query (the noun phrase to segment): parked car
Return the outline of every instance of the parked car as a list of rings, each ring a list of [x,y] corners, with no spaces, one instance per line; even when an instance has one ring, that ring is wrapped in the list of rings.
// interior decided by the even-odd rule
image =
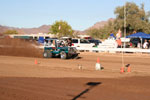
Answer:
[[[90,48],[94,46],[95,44],[94,43],[90,43],[88,40],[84,39],[72,39],[72,47],[76,47],[77,49],[80,48]]]
[[[95,45],[96,46],[100,44],[101,43],[102,43],[100,40],[92,39],[87,40],[91,43],[94,43]]]

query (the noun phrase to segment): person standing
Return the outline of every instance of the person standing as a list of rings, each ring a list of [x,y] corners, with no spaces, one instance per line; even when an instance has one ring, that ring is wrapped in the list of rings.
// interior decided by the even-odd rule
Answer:
[[[150,40],[148,40],[148,48],[150,48]]]
[[[146,39],[143,45],[144,50],[145,49],[148,49],[148,45],[149,45]]]
[[[116,35],[116,41],[118,45],[118,46],[116,47],[121,48],[122,43],[121,40],[121,30],[119,29],[117,34]]]

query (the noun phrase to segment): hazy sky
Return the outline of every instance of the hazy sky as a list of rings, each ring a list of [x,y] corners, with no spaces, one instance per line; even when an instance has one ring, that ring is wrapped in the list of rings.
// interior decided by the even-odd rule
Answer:
[[[68,22],[72,27],[73,29],[78,30],[82,30],[86,29],[94,24],[99,21],[104,21],[109,19],[110,18],[115,18],[114,11],[117,6],[122,6],[124,5],[126,1],[134,2],[138,5],[140,6],[141,2],[145,4],[145,9],[146,11],[150,11],[150,0],[0,0],[0,24],[3,25],[17,27],[22,28],[29,28],[38,27],[45,24],[49,25],[53,24],[56,20],[64,20]]]

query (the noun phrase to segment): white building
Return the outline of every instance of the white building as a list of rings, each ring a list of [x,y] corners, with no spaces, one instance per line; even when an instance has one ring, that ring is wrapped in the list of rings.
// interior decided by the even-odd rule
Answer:
[[[38,40],[40,36],[41,37],[44,37],[44,39],[49,38],[53,38],[57,37],[53,34],[41,33],[37,33],[39,34],[20,34],[8,35],[12,38],[27,38],[34,39]]]

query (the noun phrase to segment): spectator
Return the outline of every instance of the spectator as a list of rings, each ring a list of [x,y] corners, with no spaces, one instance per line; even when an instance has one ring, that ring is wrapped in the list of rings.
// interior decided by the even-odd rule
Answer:
[[[130,41],[130,47],[132,47],[132,43]]]
[[[120,38],[119,40],[118,38],[117,42],[118,46],[117,48],[121,48],[122,43]]]
[[[144,50],[145,49],[148,49],[148,45],[149,45],[146,39],[143,45]]]
[[[141,48],[141,44],[140,41],[137,45],[138,48]]]
[[[150,40],[148,41],[149,45],[148,43],[148,48],[150,48]]]

